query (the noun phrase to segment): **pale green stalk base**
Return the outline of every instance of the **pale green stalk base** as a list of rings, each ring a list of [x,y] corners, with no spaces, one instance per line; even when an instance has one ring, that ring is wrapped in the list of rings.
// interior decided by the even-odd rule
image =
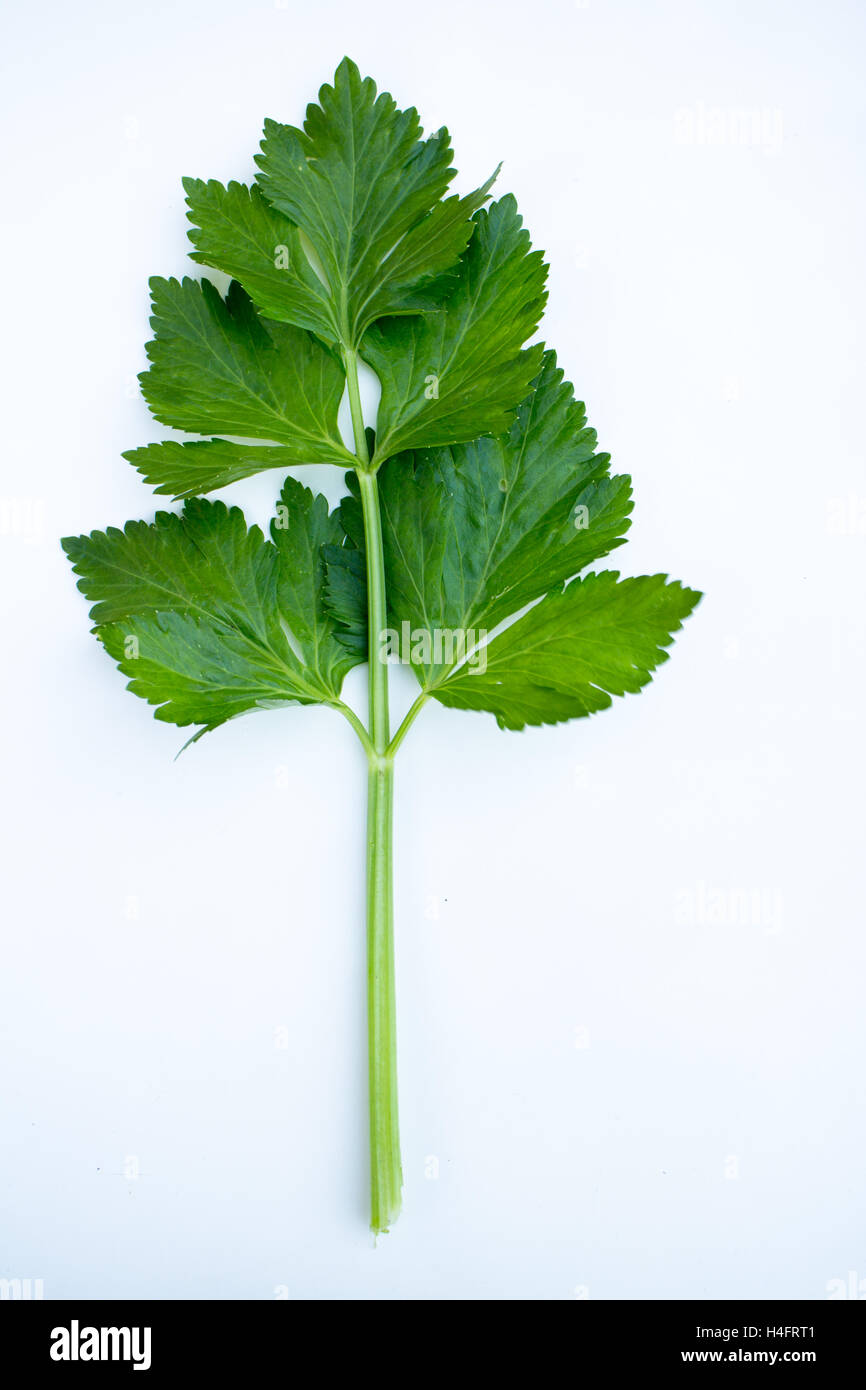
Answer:
[[[400,1212],[402,1181],[398,1117],[392,863],[393,802],[393,763],[387,758],[378,765],[371,756],[368,780],[367,881],[368,1032],[371,1189],[371,1227],[376,1234],[387,1231]]]

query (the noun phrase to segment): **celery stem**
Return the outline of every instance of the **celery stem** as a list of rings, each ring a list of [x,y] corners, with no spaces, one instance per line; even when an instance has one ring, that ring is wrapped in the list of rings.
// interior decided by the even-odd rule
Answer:
[[[387,1231],[400,1212],[402,1181],[398,1118],[394,949],[393,928],[393,759],[389,750],[388,666],[381,656],[381,635],[387,624],[382,528],[376,474],[370,470],[358,381],[356,353],[346,349],[344,353],[364,521],[368,604],[369,733],[371,746],[368,751],[367,870],[367,994],[369,1073],[371,1226],[376,1235]]]

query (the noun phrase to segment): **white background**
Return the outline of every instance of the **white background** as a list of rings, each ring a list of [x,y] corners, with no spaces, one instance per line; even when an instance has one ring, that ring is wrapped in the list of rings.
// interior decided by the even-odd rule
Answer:
[[[863,411],[866,212],[863,171],[866,12],[855,2],[656,0],[283,3],[52,1],[7,12],[2,90],[7,153],[3,307],[3,953],[0,977],[0,1277],[42,1278],[46,1297],[566,1299],[823,1297],[866,1281],[864,1189],[863,558],[866,536]],[[627,573],[666,571],[707,593],[651,688],[592,720],[517,735],[500,732],[491,717],[427,708],[398,763],[398,988],[405,1209],[376,1250],[367,1229],[362,878],[363,759],[347,724],[325,711],[291,710],[238,720],[172,761],[185,736],[131,697],[95,642],[57,537],[153,514],[154,498],[119,453],[160,436],[134,386],[148,332],[147,275],[189,271],[181,176],[250,179],[263,116],[295,122],[346,51],[432,129],[449,124],[464,191],[505,160],[498,190],[515,192],[534,240],[551,258],[550,303],[543,328],[637,500],[632,539],[613,562]],[[277,488],[267,476],[224,493],[264,523]],[[342,475],[322,468],[314,477],[336,499]],[[412,686],[400,671],[395,699],[405,706]],[[348,692],[363,707],[362,671]]]

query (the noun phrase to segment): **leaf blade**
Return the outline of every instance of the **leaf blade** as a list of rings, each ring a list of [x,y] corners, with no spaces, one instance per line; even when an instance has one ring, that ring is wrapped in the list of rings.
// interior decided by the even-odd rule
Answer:
[[[121,672],[130,678],[126,689],[156,707],[153,717],[183,727],[196,723],[208,732],[242,713],[286,704],[311,703],[308,691],[269,658],[267,653],[236,630],[229,630],[203,617],[170,611],[151,615],[136,615],[96,629],[98,638]]]
[[[328,292],[313,268],[303,248],[297,228],[268,204],[258,188],[231,182],[225,187],[216,180],[206,181],[187,178],[182,181],[187,195],[188,218],[192,225],[188,235],[195,248],[190,257],[198,263],[221,270],[241,283],[259,308],[268,318],[306,329],[328,343],[335,343],[340,335]]]
[[[513,196],[507,195],[474,216],[475,232],[455,275],[455,287],[445,309],[420,317],[387,319],[367,330],[361,348],[363,358],[378,374],[382,387],[378,419],[375,463],[380,464],[400,451],[466,442],[481,435],[506,431],[540,366],[542,347],[522,348],[537,327],[546,299],[545,282],[547,270],[540,251],[532,251]]]
[[[264,325],[242,287],[233,281],[225,301],[210,281],[152,279],[154,338],[146,345],[150,366],[140,377],[143,395],[158,422],[199,434],[222,433],[277,442],[294,463],[328,462],[344,465],[353,458],[341,439],[337,419],[346,376],[340,363],[305,330],[277,323]]]
[[[282,489],[277,516],[271,524],[271,537],[279,557],[277,599],[280,611],[288,623],[309,669],[315,671],[323,686],[338,694],[346,673],[364,657],[339,639],[337,621],[329,607],[326,590],[327,553],[341,550],[345,540],[339,509],[329,512],[326,500],[292,478],[287,478]],[[288,525],[281,525],[280,507],[285,509]]]
[[[661,574],[621,580],[617,571],[607,571],[572,581],[564,590],[550,594],[489,642],[484,670],[463,667],[430,693],[443,704],[493,712],[501,728],[520,729],[527,724],[550,723],[589,715],[612,705],[612,697],[641,691],[668,656],[667,648],[702,596]]]
[[[486,201],[491,181],[468,196],[441,201],[454,175],[448,131],[442,129],[425,140],[416,109],[402,110],[346,57],[338,67],[332,84],[320,88],[319,103],[308,105],[303,129],[267,120],[258,164],[258,184],[269,204],[301,231],[313,250],[331,292],[332,314],[344,345],[354,350],[368,324],[381,315],[411,313],[431,305],[423,290],[458,260],[472,233],[471,214]]]
[[[295,449],[274,445],[258,447],[215,438],[183,442],[170,440],[149,444],[123,453],[123,458],[130,462],[157,494],[181,500],[215,491],[236,482],[270,469],[287,469],[298,465]]]
[[[274,702],[337,703],[344,674],[360,659],[337,640],[335,623],[324,606],[324,545],[343,541],[338,512],[329,513],[325,501],[289,478],[280,497],[289,518],[290,540],[282,538],[276,517],[269,542],[257,527],[248,528],[240,510],[197,498],[187,502],[182,515],[161,511],[152,523],[138,522],[62,541],[82,591],[91,602],[95,632],[132,682],[130,689],[159,707],[156,717],[182,723],[202,722],[209,728],[245,708],[266,708]]]
[[[394,623],[416,629],[489,633],[517,611],[554,589],[623,542],[632,509],[630,479],[609,475],[609,455],[596,451],[598,440],[550,351],[507,433],[447,448],[398,455],[381,468],[379,478],[390,608]],[[414,662],[423,685],[437,682],[454,662],[435,659],[432,645],[430,659]],[[355,497],[343,502],[343,524],[356,546],[363,547],[363,533]]]

